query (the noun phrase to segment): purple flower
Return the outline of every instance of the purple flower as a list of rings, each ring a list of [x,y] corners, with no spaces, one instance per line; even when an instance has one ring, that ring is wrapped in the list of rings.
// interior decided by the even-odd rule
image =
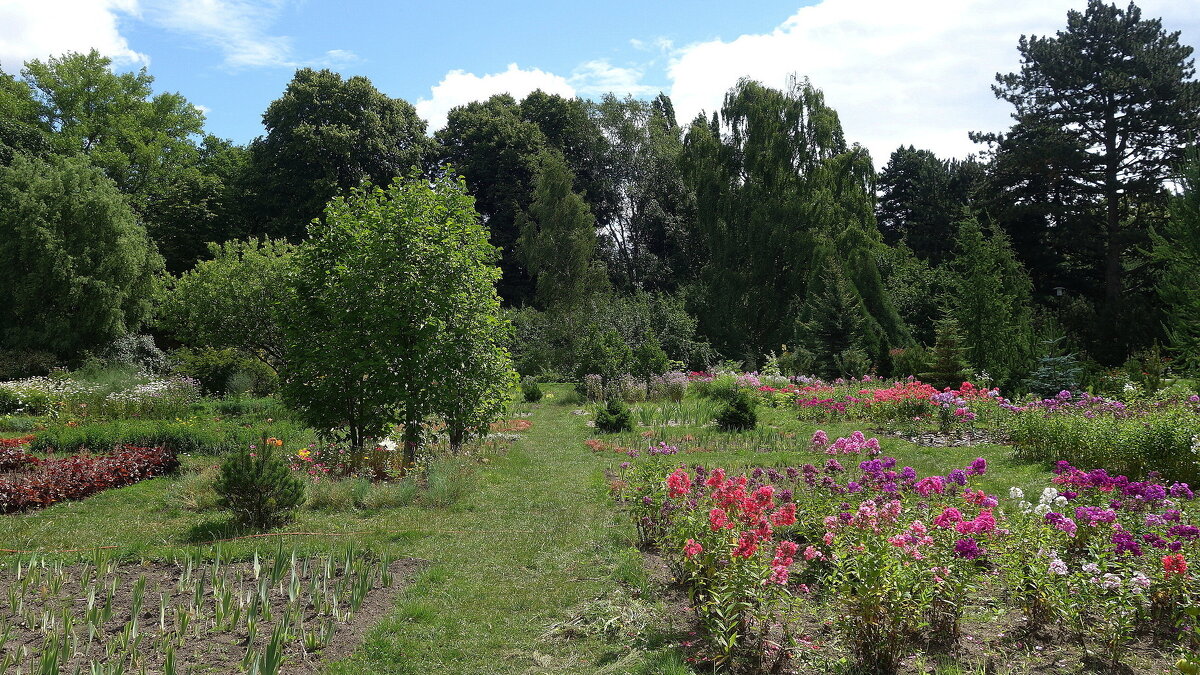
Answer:
[[[972,461],[968,467],[967,475],[983,475],[987,469],[987,463],[985,458],[979,457]]]
[[[958,540],[955,545],[954,550],[955,555],[962,558],[970,560],[978,558],[983,553],[975,539],[970,537],[966,537]]]
[[[1170,495],[1175,498],[1182,499],[1192,499],[1195,495],[1187,483],[1177,482],[1170,487]]]
[[[965,486],[967,482],[967,474],[961,469],[955,469],[950,472],[946,478],[948,482],[956,484],[960,486]]]

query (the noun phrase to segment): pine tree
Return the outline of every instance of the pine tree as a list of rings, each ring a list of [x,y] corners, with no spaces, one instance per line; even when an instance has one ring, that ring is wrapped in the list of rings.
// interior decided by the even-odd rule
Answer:
[[[1151,232],[1154,244],[1152,256],[1162,267],[1162,273],[1156,289],[1165,309],[1164,327],[1174,354],[1185,369],[1193,371],[1200,369],[1200,151],[1193,150],[1182,176],[1183,192],[1172,200],[1168,219],[1163,225],[1160,232]]]
[[[1016,259],[1005,233],[998,230],[987,233],[974,217],[968,217],[959,224],[954,257],[949,265],[953,278],[947,303],[964,339],[965,357],[975,368],[985,371],[990,379],[1005,389],[1020,380],[1029,370],[1032,353],[1031,281]]]
[[[937,339],[932,351],[932,361],[929,372],[921,373],[920,378],[927,383],[940,389],[948,387],[957,388],[969,375],[968,365],[962,355],[961,339],[957,323],[954,319],[946,317],[937,323]]]
[[[581,306],[589,296],[605,289],[607,285],[606,275],[595,259],[597,243],[592,213],[583,198],[572,190],[573,177],[562,155],[549,149],[540,156],[532,203],[526,215],[519,216],[521,234],[517,243],[518,251],[526,267],[536,279],[535,299],[542,308],[567,311]]]

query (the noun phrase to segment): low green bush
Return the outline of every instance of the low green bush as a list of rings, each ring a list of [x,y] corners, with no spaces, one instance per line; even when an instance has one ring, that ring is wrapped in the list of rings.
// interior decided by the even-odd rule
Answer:
[[[276,454],[274,445],[264,441],[252,451],[246,448],[230,456],[222,463],[220,473],[214,484],[219,507],[231,511],[237,523],[257,529],[269,529],[289,522],[295,509],[305,501],[304,483],[297,478],[284,460]]]
[[[726,402],[725,406],[716,416],[714,421],[719,429],[727,432],[751,430],[757,427],[757,413],[755,407],[755,402],[746,390],[738,390],[733,397]]]
[[[38,417],[24,416],[9,416],[7,417],[0,417],[0,431],[26,433],[38,430],[44,423],[42,419]]]
[[[288,420],[283,420],[246,426],[197,418],[177,421],[147,420],[124,420],[83,424],[75,427],[63,425],[53,426],[39,433],[30,446],[35,453],[53,450],[61,452],[75,452],[86,449],[96,452],[104,452],[121,445],[148,447],[164,446],[179,453],[194,454],[224,455],[255,444],[262,435],[282,439],[290,446],[307,444],[312,438],[312,432]]]
[[[596,414],[595,423],[596,429],[603,433],[615,433],[633,431],[632,415],[627,405],[619,399],[613,398],[608,401],[605,407],[600,409]]]
[[[544,393],[539,383],[536,379],[529,377],[525,377],[521,384],[522,393],[525,401],[531,403],[539,402],[543,398]]]

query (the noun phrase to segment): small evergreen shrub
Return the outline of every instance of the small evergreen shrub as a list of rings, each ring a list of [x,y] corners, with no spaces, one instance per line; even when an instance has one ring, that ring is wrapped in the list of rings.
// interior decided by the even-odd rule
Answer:
[[[725,405],[715,418],[716,425],[720,430],[728,432],[750,430],[757,426],[757,414],[754,401],[746,391],[739,390],[735,395],[728,399]]]
[[[232,512],[237,523],[258,529],[269,529],[290,521],[293,511],[305,501],[305,491],[302,481],[294,475],[284,460],[275,454],[276,439],[267,439],[252,450],[246,449],[230,456],[222,463],[220,475],[214,483],[214,488],[219,498],[219,506]]]
[[[608,401],[606,407],[599,410],[596,415],[595,425],[598,430],[604,433],[615,433],[633,431],[632,415],[627,405],[619,399],[613,398]]]
[[[532,403],[538,402],[544,397],[544,392],[537,380],[531,377],[527,377],[522,381],[521,388],[525,402]]]

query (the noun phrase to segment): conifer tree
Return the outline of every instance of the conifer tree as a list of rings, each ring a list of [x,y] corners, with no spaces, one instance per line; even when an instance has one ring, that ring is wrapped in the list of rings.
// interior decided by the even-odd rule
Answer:
[[[520,215],[521,235],[517,243],[519,253],[526,267],[536,278],[535,300],[543,309],[570,310],[581,306],[588,296],[605,289],[607,281],[604,271],[596,261],[596,239],[593,215],[584,199],[572,190],[573,177],[561,154],[553,150],[546,150],[540,156],[532,203],[527,214]]]
[[[1152,254],[1156,262],[1162,266],[1162,272],[1156,291],[1165,309],[1164,327],[1173,351],[1184,368],[1194,371],[1200,368],[1200,151],[1193,150],[1182,174],[1183,192],[1172,200],[1168,219],[1159,231],[1151,232],[1154,244]]]
[[[937,339],[932,351],[930,370],[919,375],[920,379],[942,390],[947,387],[956,388],[969,376],[969,367],[963,356],[962,342],[957,323],[953,318],[947,317],[937,323]]]
[[[986,372],[991,380],[1006,388],[1023,378],[1029,370],[1032,352],[1031,282],[1016,258],[1005,234],[997,229],[988,234],[974,217],[968,217],[959,223],[954,257],[949,266],[953,277],[947,303],[964,339],[965,357],[976,368]]]

